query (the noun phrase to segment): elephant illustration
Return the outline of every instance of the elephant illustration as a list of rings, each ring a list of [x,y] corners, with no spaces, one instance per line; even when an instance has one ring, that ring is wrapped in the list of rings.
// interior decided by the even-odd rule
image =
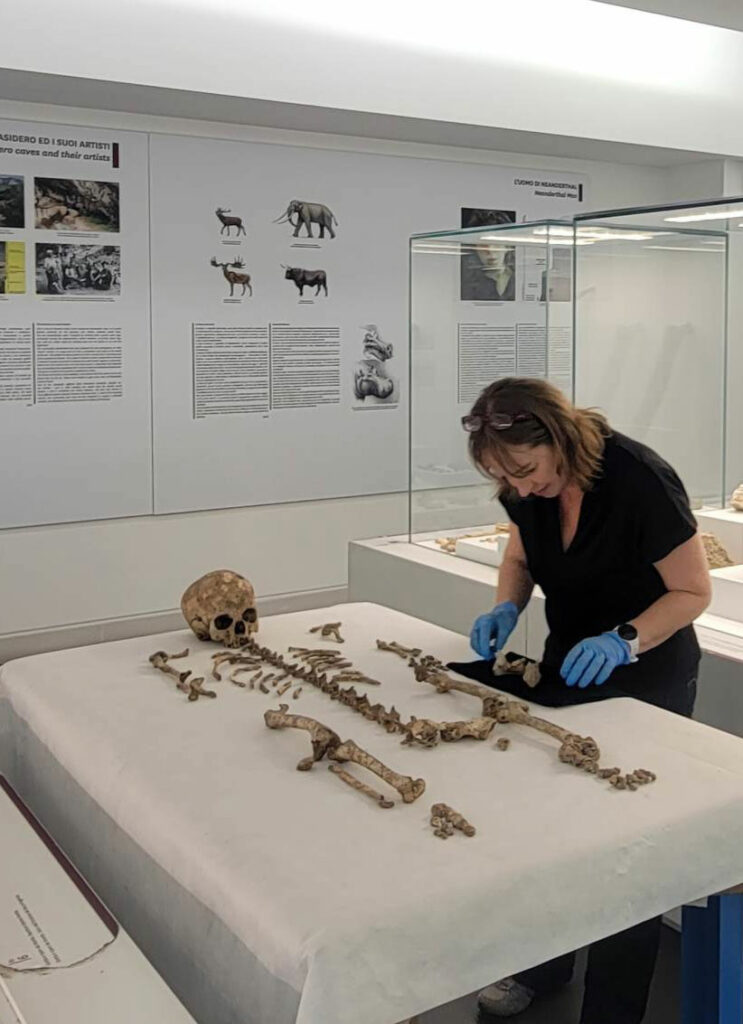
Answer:
[[[293,236],[298,237],[301,226],[305,225],[307,237],[314,237],[312,230],[312,223],[319,225],[319,237],[324,239],[326,228],[331,238],[335,238],[335,232],[333,228],[333,223],[338,224],[337,219],[329,208],[325,204],[314,203],[293,199],[289,204],[285,213],[275,220],[274,223],[282,223],[288,220],[294,228]]]

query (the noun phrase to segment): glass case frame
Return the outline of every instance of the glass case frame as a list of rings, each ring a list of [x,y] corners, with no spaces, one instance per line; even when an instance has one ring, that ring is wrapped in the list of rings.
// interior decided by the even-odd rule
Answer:
[[[743,402],[739,417],[729,363],[735,364],[743,381],[743,345],[733,345],[743,321],[743,302],[731,292],[730,281],[743,257],[743,199],[737,198],[600,211],[574,217],[418,234],[410,238],[410,337],[409,540],[444,551],[467,547],[467,555],[497,566],[502,547],[493,526],[507,517],[493,498],[494,486],[478,476],[466,457],[466,438],[458,423],[481,386],[498,376],[523,375],[523,368],[554,381],[578,404],[604,407],[613,425],[660,451],[678,470],[700,515],[724,512],[732,491],[743,479]],[[483,242],[512,251],[514,294],[465,291],[464,263]],[[509,277],[495,255],[483,268],[491,278]],[[743,562],[743,512],[739,543],[733,544],[732,560]],[[669,217],[696,217],[700,220],[670,221]]]

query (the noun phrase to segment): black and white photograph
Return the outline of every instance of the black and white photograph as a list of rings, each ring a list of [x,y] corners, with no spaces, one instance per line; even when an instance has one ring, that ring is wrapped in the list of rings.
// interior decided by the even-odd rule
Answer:
[[[40,295],[73,296],[119,296],[121,289],[120,248],[116,246],[36,243],[36,293]]]
[[[24,177],[19,175],[0,175],[0,228],[21,228],[25,227],[24,204]]]
[[[495,302],[514,301],[516,293],[515,247],[500,241],[495,232],[492,238],[478,238],[474,235],[471,243],[463,241],[460,268],[461,281],[460,296],[462,301],[491,301]],[[516,212],[492,209],[467,207],[461,209],[461,228],[468,228],[496,226],[516,223]]]
[[[363,406],[382,405],[395,405],[398,400],[398,381],[389,374],[387,363],[394,357],[394,349],[392,343],[384,340],[380,334],[379,328],[375,323],[362,326],[363,336],[361,346],[362,350],[361,357],[354,368],[353,377],[354,396],[358,404]]]
[[[39,229],[90,232],[118,232],[120,228],[120,191],[118,183],[73,179],[35,177],[34,184],[35,227]]]

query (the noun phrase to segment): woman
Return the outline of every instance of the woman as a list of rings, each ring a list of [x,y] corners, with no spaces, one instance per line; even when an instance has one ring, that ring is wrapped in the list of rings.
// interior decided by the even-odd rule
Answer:
[[[498,483],[498,495],[511,520],[510,538],[500,567],[496,607],[476,620],[470,637],[474,651],[488,659],[504,647],[537,582],[543,590],[549,633],[541,666],[543,679],[535,696],[540,702],[556,704],[630,695],[687,716],[692,714],[700,653],[692,623],[709,603],[711,592],[705,555],[684,488],[674,470],[650,448],[612,430],[600,412],[574,407],[557,388],[542,380],[509,378],[494,382],[482,392],[463,424],[469,435],[469,453],[480,470]],[[660,937],[659,918],[597,943],[590,948],[581,1024],[638,1024],[643,1019]],[[536,995],[550,992],[571,979],[575,957],[571,954],[486,988],[478,997],[482,1012],[507,1017],[525,1009]]]

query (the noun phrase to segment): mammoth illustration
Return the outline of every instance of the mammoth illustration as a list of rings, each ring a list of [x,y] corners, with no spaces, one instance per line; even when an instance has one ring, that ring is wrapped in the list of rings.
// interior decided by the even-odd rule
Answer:
[[[294,227],[293,237],[298,237],[301,226],[305,225],[307,237],[314,237],[312,230],[312,223],[317,224],[320,230],[319,237],[324,239],[326,228],[331,238],[335,238],[335,232],[333,228],[333,223],[338,223],[332,211],[324,204],[314,203],[293,199],[289,204],[286,211],[278,218],[273,223],[282,223],[288,220]]]

